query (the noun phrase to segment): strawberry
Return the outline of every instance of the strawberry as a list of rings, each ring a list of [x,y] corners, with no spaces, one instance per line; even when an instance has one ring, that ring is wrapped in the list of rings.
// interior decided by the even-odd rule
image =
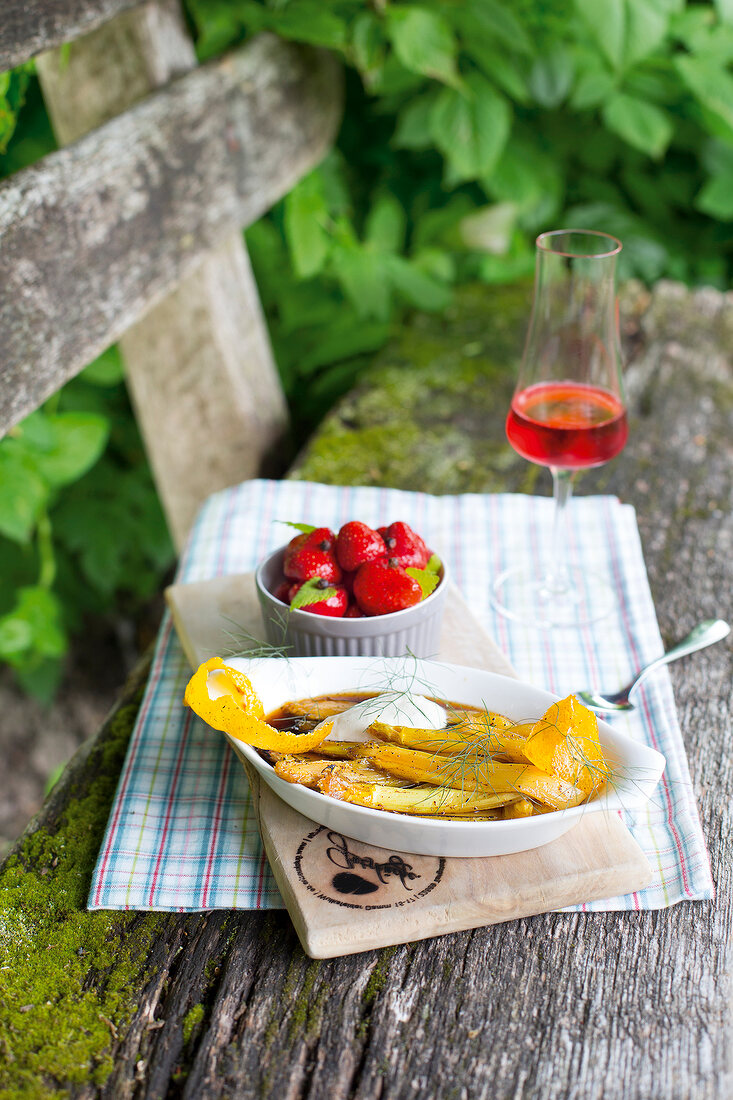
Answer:
[[[289,594],[291,586],[290,581],[284,580],[276,587],[273,593],[274,597],[284,603],[290,603],[290,598]]]
[[[348,607],[344,615],[345,618],[358,618],[365,617],[363,612],[356,603],[351,603]]]
[[[336,549],[337,560],[343,570],[350,572],[355,570],[364,563],[386,557],[385,545],[381,536],[366,524],[359,521],[350,521],[341,527],[337,536]]]
[[[287,546],[284,554],[283,569],[286,577],[294,580],[305,581],[317,576],[328,582],[338,583],[343,575],[334,554],[335,535],[333,531],[327,528],[317,528],[313,531],[296,536]]]
[[[420,536],[415,533],[407,524],[401,521],[397,521],[386,527],[379,528],[378,531],[385,543],[388,558],[405,568],[412,567],[424,570],[432,554]]]
[[[330,585],[328,581],[318,578],[311,578],[304,582],[292,585],[290,589],[290,603],[293,610],[298,609],[331,617],[343,617],[348,607],[348,595],[344,587],[337,585]],[[322,598],[318,597],[322,591]]]
[[[402,566],[391,561],[379,560],[366,563],[359,568],[354,583],[354,594],[359,607],[368,615],[380,615],[398,611],[412,606],[421,601],[422,589],[418,582],[407,574]]]

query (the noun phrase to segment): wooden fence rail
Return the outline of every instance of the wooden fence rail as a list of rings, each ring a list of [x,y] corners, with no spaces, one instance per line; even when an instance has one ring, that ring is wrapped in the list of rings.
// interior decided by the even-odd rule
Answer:
[[[73,40],[87,33],[118,14],[139,4],[141,0],[2,0],[0,16],[0,73],[13,68],[40,52]]]
[[[0,435],[34,408],[115,339],[183,277],[234,228],[249,225],[323,156],[334,137],[341,111],[340,68],[329,54],[262,36],[235,53],[191,72],[80,140],[7,180],[0,191]]]

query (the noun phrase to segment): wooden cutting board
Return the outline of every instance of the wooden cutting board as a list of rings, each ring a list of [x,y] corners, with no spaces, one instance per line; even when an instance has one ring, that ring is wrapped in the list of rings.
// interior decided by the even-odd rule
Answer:
[[[419,856],[370,846],[325,829],[297,813],[276,796],[240,752],[236,752],[248,774],[263,843],[271,868],[304,950],[313,958],[328,958],[490,924],[639,890],[650,882],[652,872],[644,855],[617,814],[589,814],[564,836],[540,848],[508,856],[460,859]],[[193,668],[213,655],[225,656],[236,648],[232,636],[262,637],[263,629],[252,573],[167,588],[166,595],[181,643]],[[496,645],[475,620],[455,587],[447,603],[439,659],[513,676],[515,672]]]

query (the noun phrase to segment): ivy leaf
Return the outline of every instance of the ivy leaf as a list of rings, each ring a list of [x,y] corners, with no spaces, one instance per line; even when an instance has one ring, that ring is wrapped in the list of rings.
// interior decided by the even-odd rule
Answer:
[[[8,446],[0,446],[0,533],[18,543],[26,543],[30,538],[38,517],[48,499],[48,487],[44,480],[40,477],[32,460]]]
[[[424,569],[420,569],[412,567],[408,567],[405,571],[408,575],[418,582],[422,591],[422,600],[431,594],[441,581],[437,573]]]
[[[304,523],[289,521],[278,521],[277,522],[291,527],[299,531],[299,532],[308,534],[317,529],[315,526]]]
[[[456,182],[473,180],[490,174],[503,149],[509,134],[511,117],[507,102],[480,73],[473,73],[467,77],[468,94],[464,95],[451,88],[442,89],[431,114],[431,130],[433,139],[446,158]]]
[[[387,31],[398,59],[407,70],[433,78],[450,85],[459,86],[460,80],[456,66],[457,45],[452,29],[442,16],[432,11],[416,6],[389,8],[387,12]]]
[[[606,126],[631,145],[656,159],[660,158],[666,150],[673,133],[673,126],[668,116],[661,108],[628,95],[620,93],[613,96],[603,110],[603,118]]]
[[[322,582],[320,578],[315,577],[308,580],[304,583],[295,595],[290,604],[290,610],[300,609],[328,599],[337,594],[337,590],[334,586],[320,587]]]

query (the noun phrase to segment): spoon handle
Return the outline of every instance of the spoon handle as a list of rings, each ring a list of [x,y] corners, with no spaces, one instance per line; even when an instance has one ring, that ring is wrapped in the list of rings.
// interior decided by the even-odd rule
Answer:
[[[661,656],[643,668],[636,676],[627,690],[629,691],[655,669],[708,646],[725,638],[730,632],[730,625],[723,620],[705,620],[697,625],[690,633]]]

